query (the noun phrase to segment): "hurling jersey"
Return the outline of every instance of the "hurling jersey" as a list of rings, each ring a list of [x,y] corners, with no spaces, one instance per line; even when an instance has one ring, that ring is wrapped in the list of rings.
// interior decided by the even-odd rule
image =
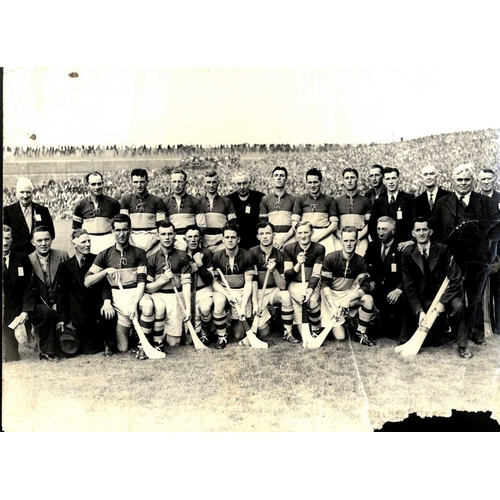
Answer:
[[[267,222],[268,221],[275,225],[275,233],[287,233],[292,227],[291,223],[295,197],[288,193],[285,193],[282,197],[278,197],[275,193],[270,193],[262,198],[260,205],[260,211],[259,218],[263,221]]]
[[[262,252],[260,245],[251,248],[249,251],[253,259],[257,269],[257,274],[256,279],[258,284],[258,288],[262,290],[267,270],[266,266],[268,259],[276,259],[276,268],[280,275],[284,275],[284,256],[282,252],[273,247],[268,258],[263,251]],[[267,287],[269,289],[277,286],[272,272],[270,273],[268,278]]]
[[[173,247],[166,255],[161,249],[151,255],[147,259],[147,279],[148,283],[153,283],[164,273],[165,267],[169,267],[176,278],[177,277],[180,281],[181,285],[191,283],[191,272],[190,259],[186,252],[178,250]],[[174,284],[172,280],[164,285],[161,289],[157,290],[157,292],[161,292],[174,293]]]
[[[111,220],[120,213],[120,204],[116,199],[106,195],[102,195],[97,200],[97,204],[94,204],[89,195],[77,202],[74,208],[72,228],[77,229],[81,228],[86,229],[89,234],[96,236],[108,234],[112,233]]]
[[[140,283],[146,283],[147,262],[146,255],[143,249],[130,245],[122,251],[118,250],[114,244],[112,246],[100,252],[96,257],[92,265],[86,275],[96,274],[108,268],[114,268],[120,271],[118,279],[108,275],[107,278],[112,288],[117,289],[119,280],[124,288],[134,288]]]
[[[317,271],[318,267],[322,265],[325,257],[325,247],[319,243],[311,242],[309,247],[306,251],[306,259],[304,267],[305,269],[305,278],[307,282],[310,282],[311,288],[315,288],[315,287],[319,281],[320,275]],[[285,262],[290,262],[294,266],[297,262],[297,257],[299,253],[303,251],[299,243],[298,242],[285,245],[283,253]],[[301,271],[290,281],[302,283]],[[316,265],[316,270],[314,269]]]
[[[213,253],[209,250],[205,248],[199,248],[195,253],[201,252],[203,256],[202,260],[205,269],[199,270],[192,273],[190,269],[191,275],[191,279],[193,286],[196,286],[196,290],[204,288],[212,284],[213,279],[206,279],[213,275],[207,270],[212,267]],[[194,263],[194,259],[187,253],[189,260],[190,258],[190,262]],[[205,272],[209,274],[204,278]]]
[[[357,193],[353,196],[349,196],[345,194],[340,196],[335,199],[337,205],[340,222],[340,227],[353,226],[360,230],[364,227],[369,219],[369,213],[370,215],[372,205],[369,199]]]
[[[321,275],[321,288],[328,287],[336,291],[345,291],[352,287],[354,281],[360,273],[368,273],[368,268],[364,258],[355,253],[349,261],[345,259],[341,250],[328,254],[324,260]]]
[[[228,255],[225,249],[217,251],[213,254],[212,265],[216,277],[218,276],[217,269],[221,270],[225,276],[231,289],[243,289],[245,282],[245,277],[249,275],[255,275],[255,263],[250,253],[242,248],[239,248],[234,261],[234,267],[231,268]],[[224,285],[221,280],[222,287]]]
[[[229,198],[216,194],[212,203],[206,195],[199,198],[202,209],[205,215],[206,225],[206,229],[204,233],[205,243],[206,246],[214,246],[220,244],[222,241],[222,229],[229,221],[236,221],[236,214],[232,203]]]
[[[132,223],[131,231],[152,231],[156,230],[156,223],[165,219],[165,207],[162,199],[152,194],[148,193],[143,197],[139,197],[134,193],[129,193],[122,196],[120,204],[121,208],[120,212],[129,216]]]
[[[204,232],[206,228],[206,219],[199,199],[186,193],[181,198],[180,204],[178,206],[176,198],[172,195],[165,199],[166,217],[174,226],[177,235],[184,235],[186,226],[195,224]]]
[[[308,193],[299,196],[295,200],[293,211],[292,220],[299,222],[300,221],[309,221],[315,229],[325,228],[328,227],[331,222],[338,221],[338,210],[336,202],[333,197],[320,193],[318,197],[314,198]]]

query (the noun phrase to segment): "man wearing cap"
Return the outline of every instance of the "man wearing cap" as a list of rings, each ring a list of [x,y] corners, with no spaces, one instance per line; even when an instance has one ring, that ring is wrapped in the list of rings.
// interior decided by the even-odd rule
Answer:
[[[56,276],[61,263],[69,259],[67,251],[51,249],[52,240],[48,226],[37,226],[34,231],[32,241],[35,251],[29,255],[32,269],[31,283],[34,289],[35,301],[32,316],[32,322],[34,329],[34,336],[39,348],[39,356],[41,360],[52,361],[57,360],[55,332],[58,321],[56,297],[57,289]]]
[[[13,237],[11,228],[5,225],[3,227],[3,277],[2,300],[3,312],[2,316],[3,320],[2,328],[5,351],[5,362],[19,361],[18,341],[15,335],[15,328],[11,328],[13,321],[20,325],[25,323],[34,305],[33,289],[30,285],[30,280],[32,271],[31,262],[26,254],[19,253],[10,251]]]
[[[43,206],[33,202],[33,185],[29,178],[19,178],[16,184],[16,192],[17,202],[4,208],[4,224],[10,227],[12,231],[12,240],[11,251],[28,254],[32,253],[35,249],[31,241],[33,232],[36,227],[43,226],[47,227],[52,241],[55,237],[55,231],[53,221],[48,209]]]
[[[132,228],[130,236],[130,243],[133,245],[143,249],[147,254],[152,253],[158,249],[158,240],[156,230],[156,224],[160,221],[165,219],[165,207],[162,199],[158,196],[149,193],[147,188],[148,182],[148,173],[145,169],[132,169],[131,178],[134,192],[122,195],[120,203],[120,213],[130,216],[132,224]]]
[[[71,243],[76,254],[59,265],[57,277],[57,295],[56,299],[59,319],[57,329],[62,332],[68,327],[73,329],[80,342],[82,353],[87,354],[94,354],[103,350],[104,346],[109,350],[109,344],[113,342],[108,338],[112,325],[111,321],[115,316],[115,312],[112,306],[112,297],[109,285],[106,279],[88,289],[84,284],[84,278],[97,256],[91,252],[91,244],[90,237],[87,231],[83,229],[77,229],[72,232]]]
[[[120,203],[114,198],[103,194],[103,187],[104,183],[102,174],[98,172],[91,172],[84,177],[87,184],[89,195],[77,202],[74,208],[72,229],[78,229],[83,228],[87,230],[90,236],[93,250],[96,254],[113,245],[115,241],[112,231],[111,222],[114,216],[118,215],[120,211]]]

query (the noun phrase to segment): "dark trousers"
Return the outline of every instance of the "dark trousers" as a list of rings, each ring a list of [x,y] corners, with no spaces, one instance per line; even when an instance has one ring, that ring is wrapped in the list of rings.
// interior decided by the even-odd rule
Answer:
[[[86,354],[90,354],[103,351],[105,344],[112,348],[116,345],[115,335],[116,327],[116,317],[110,321],[102,317],[99,318],[90,320],[83,325],[76,328],[76,331],[81,343],[81,351]]]
[[[495,333],[500,334],[500,271],[498,271],[490,276],[490,293],[493,304],[494,317],[491,321],[493,329]]]
[[[18,346],[18,342],[15,336],[15,331],[7,326],[10,322],[5,323],[5,321],[2,326],[3,339],[4,353],[4,358],[5,362],[17,361],[20,359],[19,354]]]
[[[38,336],[40,343],[40,351],[41,353],[53,355],[54,353],[55,330],[57,319],[55,311],[42,302],[35,305],[32,317],[32,321],[34,330],[35,338]]]
[[[403,320],[406,304],[402,295],[396,303],[392,305],[387,303],[387,293],[384,292],[379,294],[375,293],[373,295],[375,305],[379,312],[379,317],[380,331],[376,333],[372,336],[396,339],[403,343],[408,340],[408,336],[406,332],[406,326]]]

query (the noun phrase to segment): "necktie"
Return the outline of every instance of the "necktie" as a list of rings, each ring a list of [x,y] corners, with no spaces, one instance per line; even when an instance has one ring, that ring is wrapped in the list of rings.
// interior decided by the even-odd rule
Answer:
[[[466,208],[467,206],[467,205],[464,200],[465,200],[465,196],[463,195],[461,196],[460,197],[460,201],[463,207]]]
[[[428,256],[427,251],[425,248],[422,252],[423,261],[424,273],[427,277],[430,273],[428,262]]]
[[[392,194],[390,197],[390,203],[392,206],[395,202],[395,198]]]
[[[7,268],[6,261],[7,257],[5,256],[3,256],[3,272],[4,274],[7,273]]]
[[[382,262],[384,262],[388,252],[389,245],[383,244],[382,245],[382,252],[381,256]]]
[[[84,265],[85,261],[85,256],[82,256],[80,262],[80,267],[81,269]]]
[[[429,204],[432,211],[433,208],[434,200],[433,194],[430,194],[429,200]]]
[[[29,204],[27,207],[23,207],[24,216],[30,233],[32,232],[32,220],[31,207]]]

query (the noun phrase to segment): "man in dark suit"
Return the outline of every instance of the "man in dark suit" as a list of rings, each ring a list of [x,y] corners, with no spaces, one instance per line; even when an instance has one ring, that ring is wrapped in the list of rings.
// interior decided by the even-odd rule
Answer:
[[[94,262],[96,255],[91,253],[91,241],[88,232],[83,229],[75,229],[71,237],[72,245],[75,251],[75,255],[59,265],[57,276],[57,290],[56,299],[59,321],[55,327],[62,332],[68,325],[74,329],[79,339],[84,354],[94,354],[103,350],[104,345],[109,349],[110,340],[114,335],[114,325],[110,322],[115,316],[115,312],[111,302],[112,297],[109,283],[105,280],[89,288],[85,287],[84,280],[86,274]]]
[[[498,211],[492,200],[488,197],[472,191],[472,186],[474,175],[471,164],[462,164],[453,170],[454,193],[442,198],[437,202],[435,210],[431,216],[430,223],[437,241],[441,242],[447,245],[455,258],[464,278],[464,287],[467,300],[467,310],[466,327],[469,338],[477,344],[485,344],[482,309],[482,296],[487,278],[490,272],[491,264],[495,256],[492,242],[498,241],[500,226],[498,222]]]
[[[35,228],[32,239],[35,250],[29,257],[33,270],[31,280],[35,295],[32,319],[35,338],[39,346],[39,355],[41,360],[51,361],[58,360],[54,350],[55,344],[55,329],[57,322],[57,316],[56,293],[57,289],[56,278],[59,265],[70,257],[66,251],[51,249],[52,240],[49,230],[46,226],[40,226]]]
[[[32,253],[35,249],[31,242],[32,235],[35,228],[40,226],[44,226],[48,228],[51,238],[55,239],[55,231],[53,221],[47,208],[32,201],[33,193],[33,184],[28,178],[19,178],[16,185],[16,190],[17,202],[4,208],[4,224],[11,228],[13,238],[11,250],[17,252],[28,254]]]
[[[234,177],[234,182],[236,186],[237,190],[227,196],[232,203],[235,211],[238,224],[241,229],[239,247],[248,250],[253,247],[259,245],[256,235],[256,226],[259,222],[259,213],[260,203],[264,195],[264,193],[250,189],[250,178],[248,174],[244,172],[238,172]]]
[[[458,350],[459,356],[466,359],[471,358],[472,354],[467,347],[468,343],[467,332],[464,322],[465,310],[463,303],[463,293],[460,269],[451,254],[446,245],[431,242],[432,229],[430,229],[428,220],[422,217],[417,217],[413,223],[412,235],[416,239],[417,244],[404,250],[402,257],[402,266],[403,286],[412,314],[407,316],[408,330],[413,333],[424,320],[426,314],[438,291],[446,277],[450,280],[445,292],[439,301],[438,308],[440,314],[428,334],[425,343],[438,344],[446,325],[446,316],[440,313],[447,311],[453,334],[457,336]]]
[[[421,217],[430,218],[431,214],[435,207],[438,200],[447,195],[452,193],[442,188],[437,185],[438,173],[435,166],[429,165],[422,168],[420,174],[425,186],[425,191],[415,198],[414,205],[414,217]]]
[[[386,167],[384,170],[384,183],[386,190],[373,204],[372,212],[369,224],[369,231],[372,241],[377,241],[377,233],[376,226],[378,219],[382,216],[388,216],[396,221],[396,226],[395,239],[398,245],[398,250],[402,251],[406,247],[414,244],[411,238],[411,223],[413,215],[413,208],[414,196],[399,189],[400,175],[398,168]]]
[[[403,319],[406,303],[403,291],[401,264],[401,253],[398,249],[394,236],[396,228],[396,221],[389,216],[381,216],[377,222],[377,228],[378,240],[369,243],[365,258],[371,279],[370,286],[370,291],[380,315],[381,337],[397,338],[401,344],[408,340],[404,326]]]
[[[15,320],[20,325],[25,323],[28,318],[29,311],[33,310],[33,298],[32,287],[30,286],[31,266],[29,259],[27,255],[10,251],[12,240],[12,229],[4,224],[3,229],[3,286],[2,293],[3,315],[3,321],[2,328],[6,362],[15,361],[19,360],[18,342],[15,335],[15,330],[8,326]]]
[[[500,243],[497,241],[492,243],[492,248],[494,255],[494,264],[490,278],[491,298],[493,302],[494,312],[494,323],[495,325],[493,329],[494,333],[500,334],[500,272],[497,271],[500,266]],[[478,173],[478,179],[482,194],[490,198],[498,209],[498,217],[500,220],[500,192],[493,190],[499,174],[492,169],[484,168]]]

